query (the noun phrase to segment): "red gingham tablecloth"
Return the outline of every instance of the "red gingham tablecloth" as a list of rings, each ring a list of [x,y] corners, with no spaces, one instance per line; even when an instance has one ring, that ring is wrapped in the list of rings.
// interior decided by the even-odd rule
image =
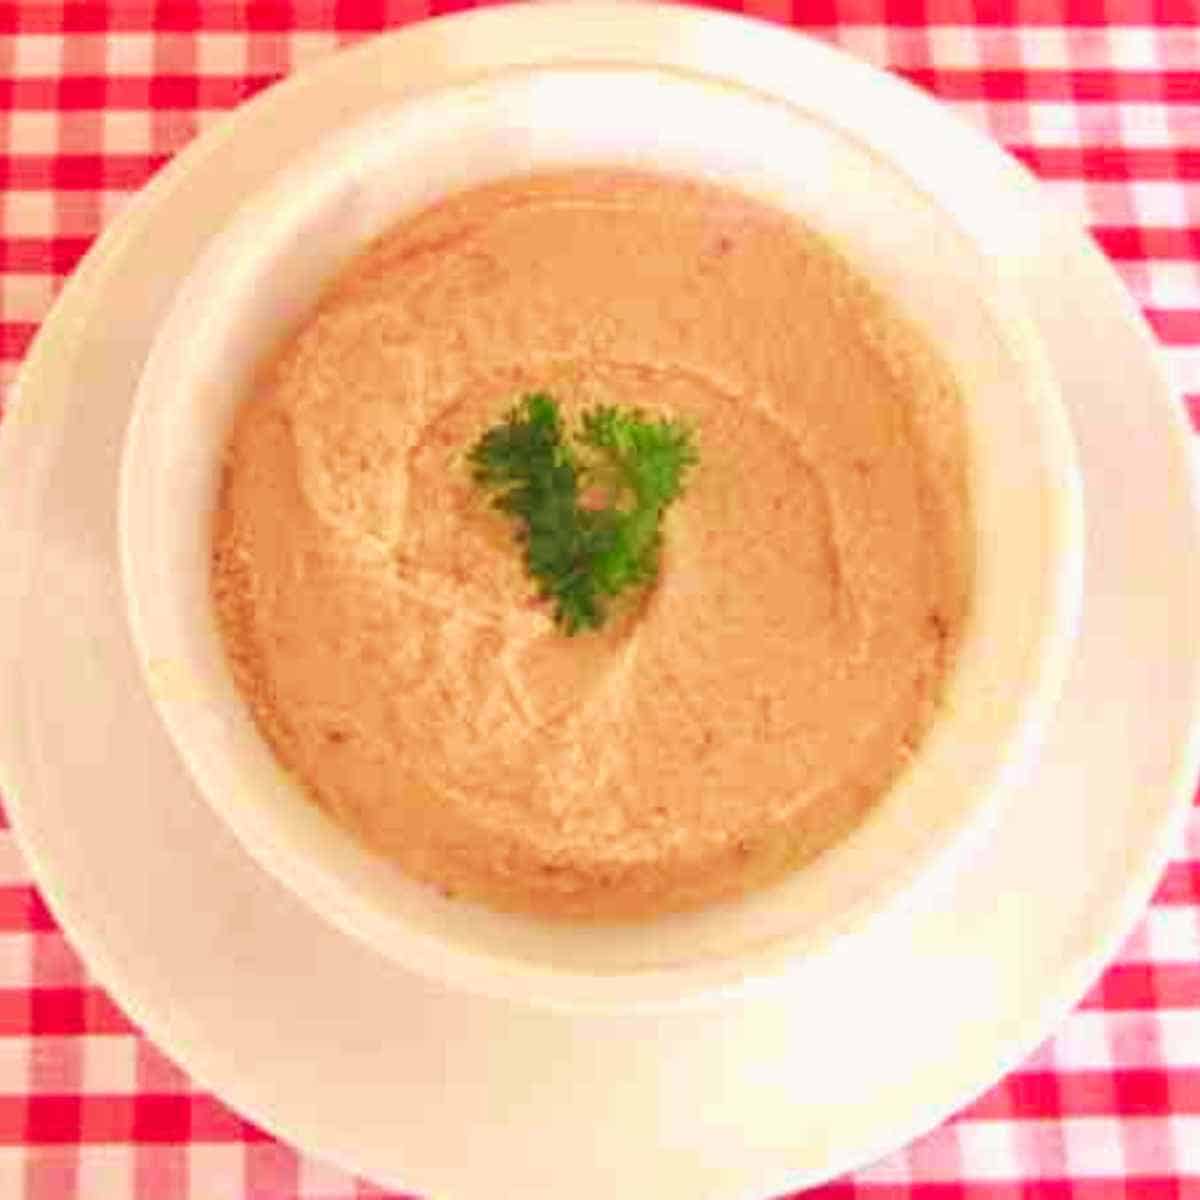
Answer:
[[[930,90],[1009,148],[1038,174],[1055,201],[1079,211],[1159,334],[1176,385],[1200,424],[1200,0],[747,0],[726,6],[807,30]],[[60,284],[100,230],[165,160],[222,113],[284,74],[368,33],[464,6],[459,0],[308,0],[290,5],[233,0],[178,4],[130,0],[123,3],[0,3],[0,375],[6,387]],[[1147,913],[1119,958],[1051,1040],[970,1108],[892,1157],[809,1194],[826,1200],[1087,1200],[1200,1198],[1200,812]],[[0,1200],[341,1200],[385,1194],[278,1143],[229,1112],[150,1045],[92,981],[44,908],[10,832],[0,827]],[[630,1198],[647,1195],[630,1179]]]

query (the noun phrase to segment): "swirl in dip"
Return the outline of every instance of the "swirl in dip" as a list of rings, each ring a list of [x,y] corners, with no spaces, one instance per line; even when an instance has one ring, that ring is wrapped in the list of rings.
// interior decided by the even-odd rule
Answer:
[[[404,870],[458,895],[545,916],[627,918],[699,905],[767,881],[817,854],[859,822],[904,766],[934,713],[968,607],[970,564],[962,407],[954,377],[923,338],[825,241],[782,212],[714,185],[622,171],[575,170],[501,182],[454,196],[403,222],[362,251],[330,285],[311,314],[264,367],[231,429],[215,520],[212,589],[235,679],[278,758],[323,809]],[[666,520],[661,576],[599,631],[566,638],[534,594],[508,524],[485,503],[464,464],[464,453],[522,392],[550,391],[568,413],[600,401],[683,418],[694,427],[701,460]]]

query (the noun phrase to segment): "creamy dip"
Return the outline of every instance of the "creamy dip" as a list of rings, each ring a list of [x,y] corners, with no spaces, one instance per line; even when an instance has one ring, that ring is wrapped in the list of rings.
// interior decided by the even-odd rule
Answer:
[[[952,374],[916,330],[826,241],[779,211],[724,188],[643,174],[584,170],[516,179],[459,194],[399,224],[353,259],[264,369],[239,412],[229,439],[215,521],[212,584],[219,622],[237,682],[278,758],[323,809],[408,873],[469,899],[549,916],[625,918],[698,905],[770,880],[816,855],[857,824],[903,768],[933,716],[968,606],[970,567],[961,400]],[[534,594],[506,521],[487,507],[465,465],[465,451],[524,391],[549,391],[568,413],[601,401],[687,419],[695,429],[701,460],[667,519],[660,579],[601,630],[566,638]]]

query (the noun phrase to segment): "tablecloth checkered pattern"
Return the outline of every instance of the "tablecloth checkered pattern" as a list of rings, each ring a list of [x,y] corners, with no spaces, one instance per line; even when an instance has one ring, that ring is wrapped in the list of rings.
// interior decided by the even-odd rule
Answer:
[[[1080,213],[1148,316],[1184,402],[1200,426],[1200,0],[812,0],[748,0],[723,6],[799,27],[917,82],[1003,143],[1036,172],[1055,201]],[[134,3],[0,3],[0,381],[7,385],[62,281],[99,232],[164,161],[222,113],[279,77],[370,32],[465,6],[458,1]],[[1187,1200],[1200,1197],[1200,818],[1197,812],[1148,912],[1120,955],[1053,1038],[969,1109],[890,1158],[810,1193],[819,1200]],[[0,1200],[347,1200],[388,1195],[273,1141],[202,1091],[138,1032],[90,978],[43,905],[9,831],[0,827]]]

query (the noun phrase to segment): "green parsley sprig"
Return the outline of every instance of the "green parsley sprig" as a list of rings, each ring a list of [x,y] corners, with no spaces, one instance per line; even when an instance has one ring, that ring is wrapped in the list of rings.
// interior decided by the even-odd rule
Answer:
[[[557,403],[545,392],[524,395],[500,423],[486,432],[470,450],[469,459],[476,482],[493,494],[492,506],[515,521],[527,569],[542,596],[553,601],[555,621],[568,634],[602,626],[609,612],[609,600],[632,587],[648,584],[657,577],[662,539],[662,519],[669,505],[681,494],[688,473],[698,460],[691,432],[677,420],[649,418],[639,411],[601,405],[584,413],[573,438],[569,439]]]

